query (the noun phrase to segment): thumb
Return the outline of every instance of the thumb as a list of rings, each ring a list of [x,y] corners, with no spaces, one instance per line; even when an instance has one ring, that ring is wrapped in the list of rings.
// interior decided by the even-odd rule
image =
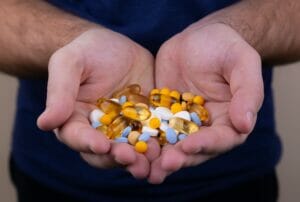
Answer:
[[[49,61],[48,74],[47,98],[45,111],[41,114],[37,121],[38,127],[43,130],[52,130],[62,125],[71,115],[73,111],[81,80],[81,76],[83,71],[83,61],[80,56],[80,54],[76,54],[76,51],[69,50],[66,46],[53,54]]]
[[[261,63],[259,55],[255,52],[256,53],[248,55],[245,57],[240,57],[234,66],[230,76],[230,86],[233,97],[232,98],[229,109],[230,118],[235,128],[240,132],[246,134],[250,133],[254,127],[256,121],[257,113],[261,107],[264,95],[264,89],[262,76],[261,69]]]

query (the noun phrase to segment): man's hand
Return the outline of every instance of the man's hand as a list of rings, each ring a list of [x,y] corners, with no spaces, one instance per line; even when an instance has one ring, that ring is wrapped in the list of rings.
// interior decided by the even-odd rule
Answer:
[[[261,62],[258,53],[249,45],[243,39],[238,33],[228,26],[224,24],[215,23],[202,26],[195,24],[189,27],[181,33],[176,35],[164,44],[159,51],[156,62],[156,83],[158,87],[167,87],[185,92],[189,91],[203,96],[206,100],[205,106],[208,110],[210,114],[210,121],[209,126],[201,128],[199,132],[190,135],[184,140],[174,145],[168,145],[163,148],[161,156],[152,163],[150,176],[148,180],[152,183],[160,183],[164,180],[166,176],[182,168],[197,165],[221,153],[223,153],[244,142],[255,125],[257,113],[261,106],[263,99],[263,83],[261,69]]]
[[[48,69],[49,73],[46,111],[38,118],[38,126],[44,130],[51,130],[55,129],[58,139],[73,149],[80,152],[82,157],[90,164],[97,167],[104,168],[119,166],[123,166],[137,178],[141,178],[145,177],[149,174],[150,164],[149,162],[158,156],[160,151],[157,142],[153,141],[149,141],[149,149],[145,155],[135,152],[132,146],[126,144],[114,143],[108,140],[105,136],[91,127],[88,118],[89,113],[95,108],[94,104],[99,97],[110,97],[113,92],[126,86],[133,83],[139,83],[147,93],[153,86],[153,57],[149,52],[123,35],[114,32],[103,28],[92,29],[85,32],[68,44],[54,53],[50,60]]]

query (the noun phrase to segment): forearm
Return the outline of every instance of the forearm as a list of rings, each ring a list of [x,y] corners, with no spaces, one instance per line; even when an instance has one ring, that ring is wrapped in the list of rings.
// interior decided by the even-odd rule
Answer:
[[[251,45],[256,49],[261,56],[264,62],[275,64],[295,61],[300,59],[300,14],[300,1],[296,0],[250,0],[246,1],[242,1],[234,5],[219,11],[198,22],[202,24],[217,22],[225,23],[234,29]]]
[[[46,75],[48,62],[50,57],[55,51],[69,42],[83,32],[96,25],[69,14],[50,5],[47,2],[39,0],[1,0],[0,7],[0,25],[1,29],[0,34],[0,70],[7,73],[23,77],[26,76],[34,77]]]

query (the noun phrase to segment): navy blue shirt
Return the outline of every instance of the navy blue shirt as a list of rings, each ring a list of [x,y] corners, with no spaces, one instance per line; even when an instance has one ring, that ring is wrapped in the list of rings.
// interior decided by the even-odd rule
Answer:
[[[269,171],[274,168],[279,159],[281,151],[280,142],[275,131],[272,92],[271,87],[272,69],[263,67],[265,98],[263,105],[259,113],[255,129],[244,144],[228,152],[198,166],[183,169],[169,176],[162,185],[152,185],[143,180],[137,180],[124,170],[118,168],[106,170],[92,168],[80,158],[79,154],[57,141],[54,134],[40,131],[36,125],[37,118],[45,108],[46,98],[46,80],[20,80],[16,117],[13,138],[13,156],[18,166],[27,174],[42,183],[52,188],[68,194],[71,194],[86,201],[106,200],[121,200],[140,201],[150,197],[154,200],[186,200],[222,189],[235,183],[244,181]],[[230,5],[236,2],[232,0],[203,0],[193,1],[171,0],[145,1],[133,0],[129,1],[113,0],[50,0],[49,2],[58,7],[88,20],[95,22],[129,37],[155,54],[162,43],[194,22],[214,11]]]

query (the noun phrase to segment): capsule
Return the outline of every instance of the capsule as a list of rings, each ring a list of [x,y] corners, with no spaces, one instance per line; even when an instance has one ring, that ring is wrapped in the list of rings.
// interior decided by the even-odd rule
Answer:
[[[122,132],[129,124],[129,120],[121,116],[119,116],[108,126],[106,134],[109,139],[113,139],[117,138],[121,136]]]
[[[115,98],[119,99],[120,97],[124,95],[127,96],[127,94],[131,93],[135,94],[139,94],[141,93],[141,89],[140,85],[136,84],[131,84],[133,85],[130,85],[125,88],[120,90],[113,93],[112,97]]]
[[[97,100],[97,104],[98,108],[106,114],[119,114],[121,112],[122,106],[119,104],[111,100],[103,98],[101,98]]]
[[[159,134],[160,134],[158,137],[158,141],[161,146],[163,146],[167,144],[168,142],[166,138],[166,133],[162,131],[161,130]]]
[[[127,107],[123,109],[122,110],[121,112],[123,116],[129,119],[135,120],[138,121],[143,121],[147,119],[151,116],[151,112],[146,108],[142,106],[135,106],[133,107]]]
[[[202,122],[207,123],[209,120],[209,114],[207,110],[202,106],[198,104],[192,104],[190,107],[189,111],[192,112],[198,113],[197,114]]]
[[[180,133],[186,134],[190,134],[198,131],[199,129],[199,128],[196,124],[191,121],[186,120],[181,118],[175,117],[174,117],[169,120],[169,126],[174,129]]]
[[[168,96],[170,95],[160,94],[153,94],[151,95],[150,96],[150,104],[156,107],[165,107],[170,108],[171,105],[175,103],[179,102],[179,99],[177,99],[174,97]]]
[[[149,100],[146,96],[139,94],[133,93],[130,93],[126,94],[126,96],[128,101],[133,103],[135,104],[142,103],[148,106],[149,104]]]

